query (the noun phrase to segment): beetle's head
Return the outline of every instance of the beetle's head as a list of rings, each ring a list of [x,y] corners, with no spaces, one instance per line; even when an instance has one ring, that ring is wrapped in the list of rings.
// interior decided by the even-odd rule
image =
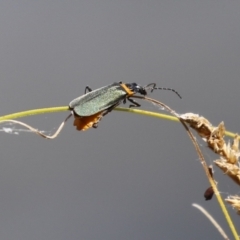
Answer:
[[[146,94],[147,96],[147,92],[145,88],[141,86],[136,83],[128,83],[125,85],[135,93],[138,93],[145,96]]]

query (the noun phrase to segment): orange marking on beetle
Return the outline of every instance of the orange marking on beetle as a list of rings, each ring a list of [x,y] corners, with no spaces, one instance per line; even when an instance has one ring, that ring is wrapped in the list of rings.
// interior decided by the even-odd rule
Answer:
[[[80,117],[75,115],[74,117],[75,117],[73,125],[77,127],[75,128],[79,131],[84,131],[92,127],[92,126],[100,121],[102,117],[103,112],[98,112],[100,113],[97,113],[93,115],[85,117]]]
[[[124,84],[120,84],[121,87],[127,92],[128,96],[131,96],[135,93]]]

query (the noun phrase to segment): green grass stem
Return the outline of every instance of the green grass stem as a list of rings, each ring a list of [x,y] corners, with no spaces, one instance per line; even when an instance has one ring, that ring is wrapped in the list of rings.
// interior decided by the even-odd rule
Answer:
[[[53,107],[37,109],[30,110],[14,113],[2,116],[0,116],[0,121],[5,120],[21,118],[40,114],[51,113],[67,111],[69,110],[68,106],[61,106],[59,107]],[[117,108],[113,109],[117,111],[122,111],[132,113],[144,115],[152,117],[155,117],[168,120],[175,121],[179,121],[178,118],[175,117],[168,114],[164,114],[156,112],[147,111],[138,109],[128,108],[117,107]],[[230,137],[234,137],[236,135],[232,132],[226,131],[225,134]]]

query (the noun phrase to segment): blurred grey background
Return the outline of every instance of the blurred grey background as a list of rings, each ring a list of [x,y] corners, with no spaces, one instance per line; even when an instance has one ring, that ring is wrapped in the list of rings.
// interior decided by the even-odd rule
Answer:
[[[116,82],[136,82],[142,85],[154,82],[160,87],[170,87],[178,91],[182,96],[182,101],[174,93],[167,91],[156,91],[150,96],[165,103],[180,113],[191,112],[198,113],[206,117],[215,125],[224,120],[227,129],[237,133],[240,128],[239,104],[240,48],[240,1],[193,1],[184,0],[150,1],[90,1],[43,1],[1,0],[0,5],[0,89],[1,115],[31,109],[67,105],[73,99],[83,94],[86,84],[95,89]],[[52,141],[43,139],[32,133],[8,134],[1,132],[0,137],[1,150],[0,171],[0,239],[35,240],[78,240],[90,240],[201,239],[221,239],[220,235],[203,215],[190,205],[196,202],[204,206],[219,222],[232,239],[232,236],[215,198],[207,202],[203,199],[203,193],[209,185],[194,148],[182,126],[176,123],[134,114],[113,111],[100,122],[98,129],[91,129],[85,132],[77,132],[72,125],[73,119],[70,119],[58,138]],[[21,119],[41,130],[49,131],[53,133],[68,113],[64,112],[30,117]],[[224,198],[231,194],[239,194],[239,188],[221,172],[214,167],[215,175]],[[209,164],[218,157],[206,148],[204,142],[200,141],[204,153]],[[144,109],[152,111],[160,111],[155,106],[141,102]],[[229,205],[228,208],[238,228],[239,218]]]

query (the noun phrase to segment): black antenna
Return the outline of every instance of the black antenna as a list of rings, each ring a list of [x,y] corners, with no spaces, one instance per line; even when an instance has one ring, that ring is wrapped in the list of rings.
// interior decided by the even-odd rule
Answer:
[[[179,98],[182,99],[181,95],[175,90],[171,88],[167,88],[159,87],[158,88],[154,87],[155,88],[152,88],[151,92],[156,89],[157,91],[157,89],[160,90],[169,90],[173,92],[177,95],[178,95]]]
[[[156,83],[151,83],[149,84],[145,86],[144,85],[144,89],[147,89],[145,90],[150,89],[151,89],[151,92],[153,92],[153,90],[169,90],[173,92],[177,95],[178,95],[179,98],[182,99],[181,95],[175,90],[171,88],[157,87],[156,88]]]

